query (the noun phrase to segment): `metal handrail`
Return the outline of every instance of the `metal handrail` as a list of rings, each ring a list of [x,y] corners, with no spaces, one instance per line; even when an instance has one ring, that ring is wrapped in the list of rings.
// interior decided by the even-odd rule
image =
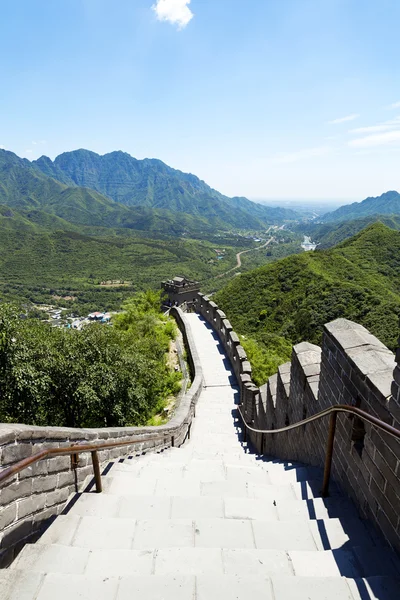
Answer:
[[[269,434],[277,434],[289,431],[330,415],[330,421],[326,453],[324,476],[322,494],[323,498],[328,494],[337,416],[340,412],[353,414],[395,438],[400,439],[400,431],[394,427],[358,408],[346,405],[334,405],[301,421],[283,428],[270,430],[257,429],[247,424],[239,405],[237,408],[245,428],[245,439],[247,430],[264,435]],[[102,450],[134,445],[138,443],[158,441],[160,436],[153,436],[145,439],[132,439],[121,442],[106,442],[94,444],[77,445],[63,448],[47,448],[6,468],[0,472],[0,484],[31,465],[50,456],[58,456],[67,455],[76,456],[82,453],[91,452],[97,494],[102,491],[102,486],[98,452]],[[171,436],[170,444],[174,448],[174,436]],[[190,440],[190,423],[187,436]]]
[[[60,448],[49,448],[41,451],[6,468],[0,472],[0,484],[31,465],[50,456],[70,455],[73,457],[86,452],[91,452],[94,476],[96,485],[96,492],[99,493],[102,491],[102,486],[100,468],[98,456],[98,451],[126,446],[131,446],[140,443],[160,440],[160,436],[153,436],[142,439],[130,439],[129,441],[113,442],[108,442],[93,444],[83,444]],[[174,436],[171,436],[170,442],[172,447],[174,447]],[[189,424],[187,437],[190,439],[190,424]],[[74,465],[78,464],[75,458]]]
[[[338,413],[349,413],[354,415],[374,426],[382,430],[386,433],[400,440],[400,430],[397,429],[374,416],[358,408],[347,405],[338,404],[328,408],[303,420],[283,428],[270,430],[257,429],[251,426],[247,423],[239,406],[237,408],[244,426],[244,441],[246,441],[247,435],[247,430],[262,434],[261,451],[264,445],[264,434],[277,434],[289,431],[297,428],[330,415],[330,419],[326,451],[324,471],[324,478],[321,493],[322,497],[328,496],[335,435],[337,418]]]

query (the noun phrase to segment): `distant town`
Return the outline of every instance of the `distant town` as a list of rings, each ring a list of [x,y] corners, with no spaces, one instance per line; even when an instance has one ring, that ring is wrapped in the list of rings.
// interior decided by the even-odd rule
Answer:
[[[35,305],[35,308],[43,313],[43,321],[50,323],[54,327],[62,327],[64,328],[80,330],[84,327],[95,322],[105,324],[110,324],[112,315],[118,313],[114,312],[105,312],[95,311],[83,317],[78,317],[74,315],[68,314],[68,309],[60,307],[55,307],[51,305]]]

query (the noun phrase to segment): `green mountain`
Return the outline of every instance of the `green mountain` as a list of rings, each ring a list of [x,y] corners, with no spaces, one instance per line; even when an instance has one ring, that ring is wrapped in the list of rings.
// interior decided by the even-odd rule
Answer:
[[[343,206],[332,212],[323,215],[321,219],[324,222],[332,222],[356,219],[373,215],[400,215],[400,194],[395,191],[389,191],[378,197],[370,197],[361,202]]]
[[[295,218],[296,214],[284,209],[269,209],[243,198],[228,198],[213,190],[194,176],[175,171],[160,161],[154,160],[137,161],[125,153],[115,152],[103,157],[84,150],[63,154],[53,162],[44,156],[32,163],[8,151],[0,150],[0,203],[22,210],[38,209],[77,225],[99,227],[126,228],[166,235],[198,234],[202,232],[242,228],[249,229],[261,229],[270,223],[278,223],[285,219]],[[138,165],[136,172],[132,165]]]
[[[272,223],[277,224],[289,219],[295,220],[298,216],[294,211],[280,208],[271,208],[250,201],[245,198],[228,198],[210,187],[196,176],[173,169],[158,159],[137,160],[126,153],[118,151],[101,156],[91,151],[82,149],[61,154],[53,162],[45,156],[32,164],[46,175],[68,184],[92,189],[119,203],[132,207],[137,206],[169,210],[173,212],[185,213],[208,220],[214,227],[230,227],[256,229]]]
[[[178,235],[186,232],[213,231],[213,227],[207,219],[184,214],[180,215],[161,209],[156,210],[146,207],[130,207],[117,203],[92,189],[77,186],[73,183],[68,185],[45,174],[33,164],[8,151],[0,150],[0,203],[25,212],[25,216],[28,220],[30,215],[34,215],[35,221],[44,226],[49,222],[49,216],[57,217],[74,225],[79,226],[114,228],[125,228],[159,234]],[[64,223],[59,223],[61,229],[67,228]],[[75,229],[72,225],[69,229]]]
[[[393,350],[397,347],[398,323],[400,312],[400,232],[392,230],[379,222],[368,227],[354,237],[331,249],[295,255],[246,273],[235,279],[215,295],[215,300],[224,311],[238,332],[257,340],[265,347],[273,348],[274,344],[285,342],[297,343],[304,340],[320,344],[323,324],[340,317],[348,318],[362,324]]]
[[[328,223],[312,223],[299,225],[295,228],[297,232],[310,236],[314,242],[318,244],[318,249],[326,249],[332,247],[353,236],[364,229],[369,225],[373,223],[380,222],[392,229],[400,230],[400,215],[374,215],[358,219]]]

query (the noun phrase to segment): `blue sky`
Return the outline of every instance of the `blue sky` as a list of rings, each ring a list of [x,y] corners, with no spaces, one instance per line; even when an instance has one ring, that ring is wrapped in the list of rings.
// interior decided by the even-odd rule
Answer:
[[[0,27],[0,145],[32,160],[44,153],[53,158],[61,152],[82,147],[101,153],[121,149],[138,158],[156,157],[181,170],[194,173],[225,194],[260,198],[360,198],[400,188],[400,1],[394,0],[138,0],[2,0]]]

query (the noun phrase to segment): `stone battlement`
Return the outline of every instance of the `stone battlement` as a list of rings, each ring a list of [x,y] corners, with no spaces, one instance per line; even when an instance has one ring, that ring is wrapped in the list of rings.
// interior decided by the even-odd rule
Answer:
[[[237,336],[225,315],[212,300],[199,292],[195,308],[216,331],[231,362],[240,388],[242,410],[247,422],[257,429],[277,429],[295,423],[336,404],[346,404],[359,407],[400,430],[400,348],[395,355],[361,325],[345,319],[338,319],[325,325],[321,348],[306,342],[294,346],[291,361],[281,366],[276,374],[260,389],[252,382],[250,364]],[[400,441],[350,415],[338,414],[332,471],[332,477],[357,504],[362,515],[374,523],[393,547],[400,551]],[[324,462],[329,419],[325,418],[288,432],[270,435],[251,434],[251,440],[257,451],[291,461],[296,460],[316,466],[323,466]]]

